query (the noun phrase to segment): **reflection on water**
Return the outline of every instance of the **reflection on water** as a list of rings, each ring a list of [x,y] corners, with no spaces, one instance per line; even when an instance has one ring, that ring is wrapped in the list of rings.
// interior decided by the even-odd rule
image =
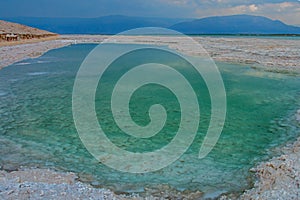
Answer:
[[[32,76],[44,75],[48,73],[49,72],[33,72],[31,73],[27,73],[27,75]]]

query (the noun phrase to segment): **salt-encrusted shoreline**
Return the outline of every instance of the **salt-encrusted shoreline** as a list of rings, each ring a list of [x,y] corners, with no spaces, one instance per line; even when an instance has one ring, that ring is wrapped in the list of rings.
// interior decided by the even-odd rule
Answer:
[[[263,162],[251,170],[256,174],[258,179],[255,183],[254,188],[247,191],[239,198],[248,200],[253,199],[276,199],[280,200],[293,199],[300,199],[300,137],[294,143],[290,143],[283,147],[280,151],[281,156],[275,157],[267,162]],[[295,117],[296,121],[300,124],[300,109],[296,112]]]
[[[52,170],[40,169],[21,169],[18,171],[8,172],[4,171],[0,171],[0,199],[12,199],[10,200],[19,199],[73,199],[122,199],[117,197],[114,193],[109,190],[105,189],[98,189],[94,188],[89,185],[80,182],[75,180],[77,176],[73,173],[66,173],[56,172]]]
[[[276,199],[280,200],[295,199],[300,199],[300,138],[293,144],[286,145],[282,150],[282,156],[272,158],[270,161],[261,163],[260,165],[253,169],[253,170],[258,178],[258,181],[255,182],[254,188],[247,191],[239,198],[242,199]]]
[[[244,63],[266,71],[273,71],[283,73],[300,74],[300,40],[247,38],[195,37],[193,39],[199,42],[214,60],[235,63]],[[55,199],[58,197],[67,197],[83,198],[88,197],[92,199],[123,199],[130,198],[141,199],[140,197],[134,196],[119,196],[108,190],[102,189],[95,189],[86,184],[75,181],[74,174],[54,172],[50,170],[32,169],[25,169],[18,172],[12,172],[0,171],[0,199],[12,199],[29,197],[35,199]],[[221,197],[226,200],[231,196],[232,199],[300,199],[300,138],[292,145],[288,145],[282,149],[282,156],[274,158],[267,162],[263,162],[253,170],[258,178],[254,188],[237,197],[230,195]],[[28,44],[0,47],[0,69],[4,67],[27,58],[37,57],[52,49],[58,48],[72,44],[85,43],[100,43],[110,36],[86,35],[65,35],[58,39]],[[202,55],[206,53],[201,50],[193,49],[193,46],[182,43],[181,38],[167,37],[160,38],[152,36],[121,36],[114,42],[123,43],[148,44],[165,45],[190,55]],[[201,198],[202,193],[196,193],[190,198]],[[62,182],[56,183],[50,180],[57,180],[57,176],[61,177]],[[77,195],[76,190],[81,191],[81,196],[76,197],[71,195]],[[300,121],[300,109],[295,117]],[[50,190],[45,192],[43,188],[47,188]],[[153,196],[147,199],[155,199]]]
[[[33,168],[21,168],[17,170],[9,172],[8,171],[0,170],[0,199],[9,199],[13,200],[18,199],[45,199],[49,200],[66,199],[72,199],[111,200],[151,200],[174,199],[183,199],[190,200],[199,199],[203,196],[203,192],[197,191],[193,192],[189,191],[180,192],[171,188],[167,185],[160,185],[155,188],[146,188],[145,191],[144,197],[140,196],[137,194],[116,194],[108,189],[91,187],[91,185],[78,181],[78,176],[71,172],[58,172],[54,170]]]
[[[253,67],[268,71],[300,74],[300,40],[278,39],[248,38],[239,38],[203,37],[193,37],[193,39],[202,45],[202,46],[214,60],[235,63],[241,63],[248,64]],[[100,43],[111,36],[99,35],[62,35],[59,39],[35,43],[10,46],[0,47],[0,69],[13,63],[28,58],[39,56],[52,49],[58,48],[72,44],[87,43]],[[146,44],[165,45],[189,55],[205,55],[207,54],[200,49],[195,49],[193,45],[187,44],[185,39],[180,37],[156,36],[114,36],[114,39],[109,42],[123,43]]]

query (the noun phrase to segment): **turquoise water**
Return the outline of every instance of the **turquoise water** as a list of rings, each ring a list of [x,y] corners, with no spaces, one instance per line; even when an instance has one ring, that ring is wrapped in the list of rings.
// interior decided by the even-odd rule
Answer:
[[[0,70],[0,165],[14,165],[46,167],[78,173],[81,179],[100,187],[107,187],[119,192],[143,192],[145,187],[156,187],[161,184],[167,184],[179,191],[188,190],[192,191],[199,190],[213,196],[223,192],[234,192],[248,188],[252,181],[249,169],[259,162],[266,159],[271,155],[269,150],[299,136],[299,129],[294,118],[294,113],[299,106],[300,86],[300,78],[256,71],[245,66],[221,63],[216,63],[220,70],[223,78],[227,94],[227,119],[220,139],[211,153],[205,159],[198,159],[198,152],[208,127],[208,122],[210,118],[210,101],[206,86],[200,76],[194,75],[193,70],[189,69],[184,66],[179,66],[178,70],[189,76],[198,97],[201,111],[201,119],[197,136],[191,147],[180,159],[164,169],[155,172],[144,174],[131,174],[118,172],[103,165],[93,158],[87,151],[81,142],[77,134],[72,117],[72,90],[77,70],[85,57],[96,45],[74,45],[64,48],[53,50],[39,58],[26,60]],[[146,125],[149,121],[147,111],[152,104],[159,103],[164,105],[168,114],[166,126],[159,134],[150,140],[134,138],[122,133],[114,123],[110,112],[108,95],[100,96],[99,92],[109,92],[113,82],[118,76],[116,72],[124,70],[122,63],[116,63],[115,68],[107,72],[102,84],[106,87],[97,89],[96,102],[96,109],[99,120],[108,134],[109,139],[120,147],[130,151],[139,152],[147,152],[165,146],[172,138],[176,132],[180,118],[179,105],[172,93],[165,88],[155,85],[148,85],[141,88],[134,94],[129,106],[132,117],[139,125]],[[130,64],[133,60],[126,60],[123,65]]]

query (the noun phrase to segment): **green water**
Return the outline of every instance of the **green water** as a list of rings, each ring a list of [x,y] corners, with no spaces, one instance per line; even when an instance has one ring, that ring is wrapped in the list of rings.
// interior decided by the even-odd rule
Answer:
[[[261,72],[253,70],[248,67],[230,64],[217,63],[223,77],[227,95],[227,116],[224,129],[220,139],[211,153],[205,159],[198,159],[198,153],[207,129],[210,116],[210,101],[206,87],[201,77],[195,76],[192,70],[179,65],[178,70],[190,76],[191,81],[198,97],[201,111],[201,119],[197,136],[191,147],[180,159],[169,166],[159,171],[145,174],[131,174],[118,172],[101,164],[90,155],[84,147],[77,134],[72,117],[72,90],[77,70],[84,58],[96,45],[75,45],[48,52],[40,58],[26,60],[0,70],[0,165],[14,165],[46,167],[78,173],[82,180],[90,182],[95,185],[107,187],[119,192],[143,192],[143,187],[154,187],[161,184],[167,184],[178,190],[200,190],[211,196],[224,192],[240,191],[248,187],[251,182],[251,175],[248,170],[259,162],[268,158],[271,154],[269,150],[299,136],[299,127],[294,118],[294,113],[299,107],[300,85],[300,79],[296,77]],[[155,85],[148,85],[141,88],[134,94],[129,105],[133,120],[142,126],[150,122],[147,113],[150,106],[156,103],[164,105],[168,113],[168,117],[165,128],[157,135],[149,140],[134,138],[122,133],[114,123],[108,104],[109,100],[108,95],[100,96],[99,92],[107,92],[112,86],[112,82],[118,77],[115,72],[124,70],[121,63],[117,63],[115,68],[107,72],[102,84],[106,87],[97,89],[96,102],[96,108],[99,121],[104,128],[110,140],[120,147],[130,151],[139,152],[147,152],[164,146],[173,138],[176,132],[180,118],[179,105],[172,93],[165,88]],[[132,60],[123,61],[130,64]]]

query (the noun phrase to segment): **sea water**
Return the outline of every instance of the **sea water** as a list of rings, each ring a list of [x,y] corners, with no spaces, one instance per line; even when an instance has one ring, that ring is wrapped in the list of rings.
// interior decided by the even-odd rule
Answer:
[[[183,65],[179,67],[182,72],[191,74],[191,82],[200,101],[201,118],[197,135],[192,145],[182,157],[167,167],[155,172],[140,174],[133,174],[116,171],[102,164],[90,155],[80,140],[75,127],[72,114],[72,90],[77,71],[85,57],[96,45],[74,45],[50,51],[39,58],[31,59],[14,64],[1,70],[0,77],[0,165],[50,168],[77,173],[82,181],[86,181],[98,187],[105,187],[110,188],[117,192],[143,192],[147,188],[156,188],[160,185],[168,185],[176,190],[203,191],[208,196],[215,196],[224,192],[234,192],[241,191],[251,186],[252,180],[252,174],[248,171],[252,167],[273,155],[272,149],[299,136],[299,128],[294,115],[299,106],[300,86],[300,79],[296,77],[258,71],[246,66],[222,63],[216,63],[223,78],[227,96],[227,115],[223,131],[217,144],[209,155],[203,159],[198,159],[199,149],[207,130],[210,117],[210,100],[206,85],[200,76],[194,76],[192,71]],[[106,87],[97,89],[95,102],[96,106],[97,116],[110,140],[121,148],[134,152],[149,152],[167,145],[175,135],[180,121],[180,107],[174,95],[166,88],[155,85],[148,85],[141,88],[133,95],[129,105],[132,118],[137,124],[146,125],[149,121],[148,111],[151,104],[160,103],[165,107],[168,115],[166,125],[161,132],[149,140],[132,137],[121,132],[113,121],[113,117],[109,108],[109,99],[107,95],[101,96],[99,91],[105,92],[112,87],[118,70],[123,71],[122,64],[118,64],[112,71],[107,73],[104,83]],[[126,60],[129,65],[133,60]]]

